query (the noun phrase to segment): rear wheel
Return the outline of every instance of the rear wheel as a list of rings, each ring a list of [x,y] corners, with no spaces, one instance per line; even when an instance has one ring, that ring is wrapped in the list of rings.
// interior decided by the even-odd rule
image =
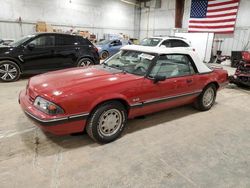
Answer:
[[[109,55],[110,54],[106,51],[104,51],[101,53],[101,57],[102,59],[106,59]]]
[[[101,143],[106,143],[111,142],[118,138],[121,134],[124,128],[127,121],[127,112],[123,105],[121,103],[117,102],[113,101],[115,102],[111,102],[105,103],[95,109],[90,118],[87,125],[86,130],[89,136],[94,140]]]
[[[196,109],[203,111],[209,110],[214,104],[216,97],[216,86],[213,84],[209,84],[211,85],[206,86],[203,90],[201,94],[200,94],[198,98],[195,102],[194,105]]]
[[[90,58],[83,58],[79,60],[77,64],[78,67],[87,67],[95,64],[94,63]]]
[[[21,72],[19,67],[15,62],[7,60],[3,60],[5,61],[0,61],[0,81],[6,82],[10,82],[18,80],[20,76]]]

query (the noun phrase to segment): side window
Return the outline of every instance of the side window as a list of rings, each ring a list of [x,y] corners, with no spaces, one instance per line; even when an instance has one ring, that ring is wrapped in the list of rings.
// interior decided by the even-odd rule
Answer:
[[[73,36],[67,35],[57,35],[56,38],[56,45],[59,46],[75,45],[76,43],[76,37],[72,35]]]
[[[43,35],[45,36],[41,36],[36,38],[29,43],[36,45],[34,46],[38,47],[47,47],[54,46],[55,44],[55,36]]]
[[[167,47],[168,48],[172,47],[171,46],[171,44],[170,40],[166,40],[160,45],[163,45]]]
[[[123,45],[122,44],[122,43],[119,39],[117,42],[117,46]]]
[[[181,40],[171,40],[172,45],[170,46],[175,47],[189,47],[189,45],[183,41]]]
[[[117,46],[122,45],[121,41],[120,40],[116,40],[110,43],[114,46]]]
[[[161,76],[165,76],[166,78],[177,77],[182,76],[191,75],[195,73],[195,71],[191,62],[188,56],[183,54],[173,54],[169,55],[161,55],[157,61],[155,66],[153,68],[149,76],[153,78],[154,77],[157,75]]]

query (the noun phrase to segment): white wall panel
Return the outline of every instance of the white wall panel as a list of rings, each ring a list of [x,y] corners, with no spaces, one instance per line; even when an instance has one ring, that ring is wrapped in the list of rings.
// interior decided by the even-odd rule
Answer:
[[[161,8],[157,8],[157,9],[154,8],[155,4],[155,0],[153,0],[149,3],[147,3],[147,6],[150,6],[150,11],[146,8],[142,8],[141,17],[140,39],[144,38],[148,36],[157,35],[166,35],[170,34],[170,30],[175,27],[174,26],[175,14],[175,1],[173,0],[162,0],[162,3]],[[148,14],[149,12],[149,17],[148,18]]]
[[[0,21],[10,21],[6,23],[0,22],[0,37],[15,38],[22,35],[18,23],[10,23],[21,17],[23,22],[34,23],[38,21],[44,21],[50,24],[64,26],[65,29],[75,27],[87,30],[99,32],[98,35],[102,35],[102,33],[110,32],[117,33],[121,32],[133,36],[134,34],[134,6],[122,2],[117,0],[47,0],[0,0],[1,11],[0,12]],[[35,24],[23,24],[23,33],[31,32]]]

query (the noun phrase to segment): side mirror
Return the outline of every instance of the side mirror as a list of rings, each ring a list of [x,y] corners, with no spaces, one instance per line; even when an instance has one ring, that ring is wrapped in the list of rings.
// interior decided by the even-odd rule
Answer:
[[[27,46],[27,47],[29,50],[33,50],[35,48],[35,44],[31,43],[30,42]]]
[[[154,77],[154,83],[156,83],[160,81],[165,81],[166,79],[166,77],[165,76],[157,75]]]

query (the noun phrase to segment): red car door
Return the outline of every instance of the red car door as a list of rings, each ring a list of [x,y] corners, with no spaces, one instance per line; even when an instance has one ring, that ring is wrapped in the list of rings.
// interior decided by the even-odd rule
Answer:
[[[144,79],[141,90],[140,96],[138,97],[141,104],[141,108],[135,111],[137,115],[150,113],[158,111],[172,107],[181,105],[192,102],[199,94],[201,92],[199,88],[198,79],[196,74],[196,70],[192,61],[189,56],[181,54],[177,54],[173,55],[164,55],[160,56],[148,77]],[[155,77],[157,76],[165,77],[166,79],[162,81],[155,82]]]

